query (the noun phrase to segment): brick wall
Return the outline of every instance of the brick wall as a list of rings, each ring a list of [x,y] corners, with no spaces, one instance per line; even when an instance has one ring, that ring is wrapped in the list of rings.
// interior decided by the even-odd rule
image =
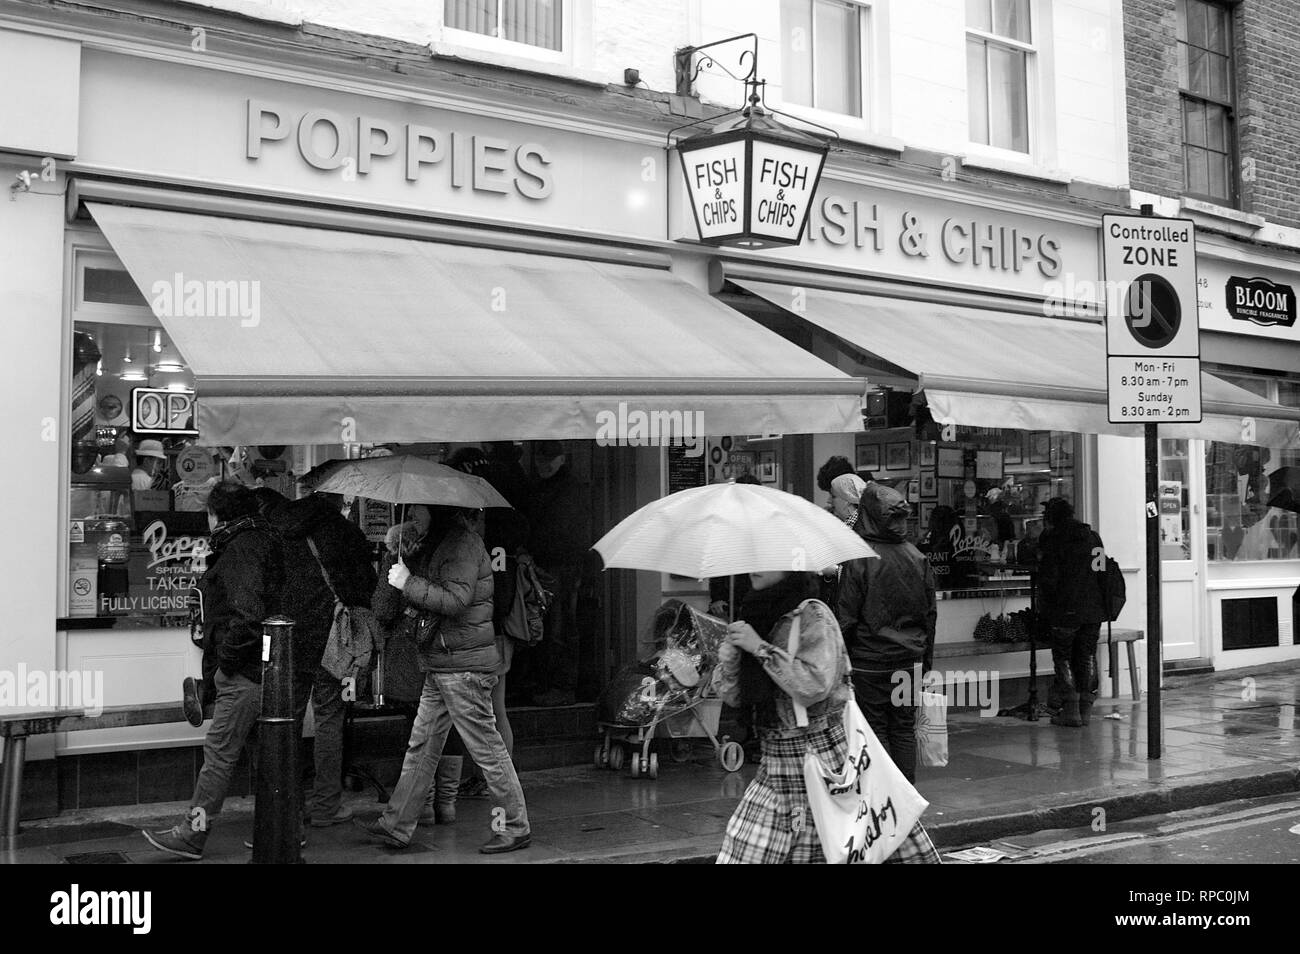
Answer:
[[[1233,10],[1238,146],[1239,170],[1240,207],[1281,225],[1300,227],[1300,111],[1300,4],[1294,0],[1243,0]],[[1131,188],[1167,196],[1182,195],[1181,121],[1176,40],[1176,0],[1124,0],[1129,152]]]

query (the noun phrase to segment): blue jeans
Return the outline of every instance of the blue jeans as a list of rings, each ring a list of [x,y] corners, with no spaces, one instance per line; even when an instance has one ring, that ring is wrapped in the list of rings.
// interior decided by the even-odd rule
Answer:
[[[220,812],[229,788],[232,773],[260,714],[262,686],[242,675],[229,676],[217,669],[213,678],[216,691],[216,698],[212,720],[204,740],[204,759],[191,802],[191,809],[202,809],[205,822]]]
[[[491,674],[470,672],[456,673],[428,672],[426,677],[401,774],[381,821],[397,838],[408,842],[414,834],[450,730],[454,724],[470,756],[481,769],[490,791],[494,832],[516,837],[530,833],[530,828],[522,788],[495,721],[491,694],[498,678]]]

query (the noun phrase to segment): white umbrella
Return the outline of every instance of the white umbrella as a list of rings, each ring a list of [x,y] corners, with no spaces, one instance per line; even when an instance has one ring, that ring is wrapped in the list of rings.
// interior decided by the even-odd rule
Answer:
[[[644,506],[619,523],[594,545],[608,567],[655,570],[698,579],[779,570],[817,572],[848,560],[877,555],[863,539],[833,515],[796,495],[760,485],[727,483],[683,490]]]

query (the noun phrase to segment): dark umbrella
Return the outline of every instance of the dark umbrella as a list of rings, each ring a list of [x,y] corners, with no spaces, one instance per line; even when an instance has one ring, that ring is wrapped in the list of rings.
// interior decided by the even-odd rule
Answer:
[[[1285,466],[1270,473],[1268,477],[1270,489],[1274,494],[1268,502],[1269,507],[1300,514],[1300,466]]]

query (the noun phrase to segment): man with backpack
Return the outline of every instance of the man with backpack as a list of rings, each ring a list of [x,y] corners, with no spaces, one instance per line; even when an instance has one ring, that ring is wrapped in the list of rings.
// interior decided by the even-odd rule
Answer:
[[[1089,724],[1091,710],[1096,697],[1097,679],[1096,655],[1101,623],[1114,617],[1107,604],[1107,560],[1101,538],[1089,525],[1076,520],[1072,505],[1065,498],[1055,497],[1044,504],[1044,530],[1039,541],[1040,554],[1037,607],[1040,620],[1049,630],[1057,687],[1061,695],[1061,710],[1050,720],[1055,725],[1077,727]]]

